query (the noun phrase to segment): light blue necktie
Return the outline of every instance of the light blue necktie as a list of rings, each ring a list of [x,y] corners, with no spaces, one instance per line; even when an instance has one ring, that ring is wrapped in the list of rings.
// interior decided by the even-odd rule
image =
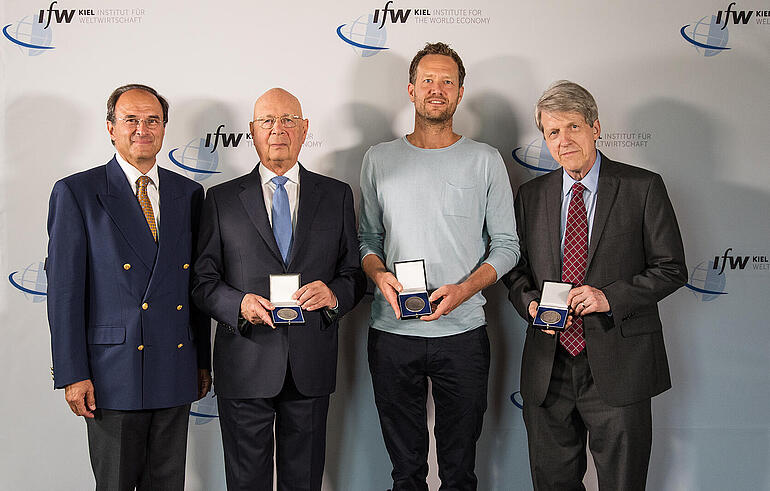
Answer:
[[[276,241],[284,261],[286,264],[292,239],[292,231],[291,214],[287,192],[284,186],[289,179],[284,176],[277,176],[271,179],[276,186],[272,201],[272,227]]]

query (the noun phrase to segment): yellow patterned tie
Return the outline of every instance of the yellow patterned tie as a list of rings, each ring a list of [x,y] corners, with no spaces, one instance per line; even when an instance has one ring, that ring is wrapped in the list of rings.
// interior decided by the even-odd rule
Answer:
[[[137,179],[138,190],[137,193],[137,197],[155,241],[157,242],[157,229],[153,209],[147,193],[147,185],[152,182],[150,177],[143,175]]]

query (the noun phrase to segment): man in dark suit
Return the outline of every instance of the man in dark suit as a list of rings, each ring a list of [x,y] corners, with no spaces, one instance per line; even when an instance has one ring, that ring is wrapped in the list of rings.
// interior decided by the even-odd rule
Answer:
[[[326,418],[330,394],[335,390],[338,319],[353,308],[363,296],[366,284],[359,262],[352,192],[347,184],[306,170],[297,160],[309,126],[298,99],[283,89],[271,89],[256,100],[250,129],[260,162],[251,173],[209,189],[203,210],[193,292],[196,303],[218,321],[214,354],[215,380],[223,442],[228,490],[273,490],[273,426],[275,422],[278,490],[320,490],[325,456]],[[305,324],[277,328],[271,317],[269,275],[273,274],[300,273],[303,284],[293,295],[304,312]]]
[[[533,482],[536,490],[582,490],[586,467],[585,445],[588,441],[597,470],[600,490],[644,490],[651,447],[651,398],[671,387],[657,303],[683,285],[687,277],[682,241],[673,209],[660,175],[611,160],[594,148],[601,132],[595,100],[583,87],[568,81],[555,82],[541,97],[536,108],[536,122],[552,155],[562,168],[522,184],[514,201],[522,254],[520,262],[507,277],[511,302],[522,317],[529,321],[522,361],[521,384]],[[532,327],[544,281],[573,282],[567,301],[572,310],[571,323],[565,332],[542,331]]]
[[[65,397],[73,413],[86,418],[90,456],[98,490],[183,490],[189,406],[209,390],[209,319],[192,308],[189,295],[190,266],[203,196],[201,185],[155,165],[168,119],[168,102],[150,87],[135,84],[116,88],[107,102],[107,129],[117,152],[108,164],[69,176],[55,183],[50,199],[48,229],[50,238],[47,258],[48,314],[52,340],[54,387],[65,389]]]

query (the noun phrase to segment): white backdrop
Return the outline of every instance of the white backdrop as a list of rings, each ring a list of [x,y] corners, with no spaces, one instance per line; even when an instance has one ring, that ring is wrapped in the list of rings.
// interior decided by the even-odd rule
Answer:
[[[311,129],[300,159],[308,168],[349,182],[357,194],[361,158],[369,146],[410,132],[414,114],[406,93],[408,62],[426,41],[448,41],[462,56],[468,72],[465,95],[454,120],[457,131],[498,148],[508,165],[513,188],[555,165],[540,149],[541,138],[532,122],[532,106],[545,87],[555,79],[568,78],[586,86],[598,100],[602,130],[601,149],[611,157],[662,173],[682,227],[691,282],[660,304],[675,388],[654,399],[654,441],[648,489],[747,490],[770,489],[770,356],[768,289],[770,276],[770,140],[767,136],[770,104],[770,3],[766,0],[731,3],[724,0],[657,2],[551,0],[517,3],[486,0],[284,2],[103,0],[99,2],[3,0],[0,4],[0,106],[0,269],[8,279],[0,293],[2,400],[0,404],[0,490],[80,490],[92,487],[84,423],[71,415],[60,392],[51,390],[49,336],[45,308],[46,205],[52,184],[61,177],[108,161],[113,151],[105,130],[105,100],[113,88],[132,81],[151,84],[171,101],[171,114],[159,165],[197,179],[207,187],[250,171],[257,157],[246,135],[255,97],[272,86],[283,86],[300,97]],[[383,490],[390,486],[390,466],[379,429],[365,354],[369,297],[342,322],[338,389],[331,401],[325,486],[327,490]],[[503,286],[487,290],[492,359],[488,410],[478,451],[477,468],[481,490],[531,489],[524,430],[517,391],[524,325],[506,300]],[[190,425],[187,489],[224,490],[222,452],[215,402],[210,397],[194,405]]]

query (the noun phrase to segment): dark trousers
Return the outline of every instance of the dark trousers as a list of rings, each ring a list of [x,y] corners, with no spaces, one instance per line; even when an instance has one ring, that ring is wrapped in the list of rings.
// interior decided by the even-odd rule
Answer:
[[[86,418],[90,458],[96,482],[96,491],[128,491],[136,489],[140,491],[183,491],[184,485],[188,421],[190,405],[186,404],[178,407],[148,410],[127,411],[100,409],[95,410],[93,419]]]
[[[528,438],[531,471],[535,491],[548,490],[568,491],[585,489],[582,483],[586,470],[586,443],[588,443],[597,471],[599,490],[630,491],[645,489],[652,439],[651,403],[649,398],[629,406],[613,407],[603,402],[594,383],[585,350],[574,358],[559,346],[556,354],[550,383],[545,401],[541,406],[533,406],[525,400],[523,412]]]
[[[393,491],[427,491],[428,456],[427,401],[428,377],[430,377],[435,408],[435,435],[437,446],[438,473],[442,483],[440,490],[464,491],[477,489],[477,479],[474,472],[477,441],[481,433],[483,418],[487,405],[487,389],[490,358],[487,329],[483,326],[454,336],[431,338],[397,335],[374,329],[369,329],[368,348],[369,366],[372,377],[375,399],[384,439],[393,467]]]
[[[325,459],[326,422],[330,396],[308,397],[301,395],[295,385],[289,369],[286,376],[281,392],[273,398],[237,399],[217,398],[223,442],[227,490],[273,491],[273,475],[274,423],[275,427],[275,458],[278,478],[277,489],[281,491],[296,490],[320,491]]]

